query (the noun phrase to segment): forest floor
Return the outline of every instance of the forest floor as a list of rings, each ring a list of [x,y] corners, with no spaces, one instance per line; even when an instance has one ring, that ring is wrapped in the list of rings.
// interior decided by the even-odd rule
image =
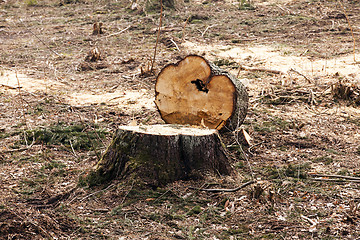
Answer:
[[[91,0],[26,0],[22,1],[2,0],[0,6],[0,239],[360,239],[360,66],[359,61],[360,1],[288,0],[255,0],[251,1],[207,0],[176,1],[175,8],[165,7],[162,19],[162,27],[154,67],[155,73],[148,72],[154,52],[160,18],[160,9],[156,1],[139,1],[133,4],[129,1]],[[108,145],[115,130],[121,125],[163,123],[153,102],[156,75],[166,64],[177,62],[188,54],[201,55],[237,76],[248,88],[250,99],[249,112],[242,127],[249,133],[252,139],[250,146],[239,146],[230,133],[221,133],[228,147],[238,178],[222,177],[196,181],[179,181],[157,189],[138,189],[133,185],[114,180],[105,186],[89,187],[83,178],[95,165]],[[192,190],[191,187],[206,187],[233,188],[254,179],[256,183],[232,193],[210,193]],[[101,51],[101,59],[96,62],[85,62],[88,53],[96,47]],[[92,35],[94,22],[103,22],[104,34]],[[357,45],[354,54],[354,37]]]

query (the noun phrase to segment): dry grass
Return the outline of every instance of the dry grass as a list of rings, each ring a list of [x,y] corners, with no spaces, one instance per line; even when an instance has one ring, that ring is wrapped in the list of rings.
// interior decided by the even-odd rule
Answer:
[[[295,1],[291,2],[267,1],[250,1],[254,9],[242,9],[226,1],[182,2],[173,9],[165,7],[161,35],[176,42],[178,49],[159,43],[156,56],[158,69],[190,53],[204,54],[208,59],[224,63],[221,67],[248,80],[251,106],[243,126],[253,139],[252,145],[241,149],[230,132],[222,134],[239,175],[237,179],[228,178],[178,182],[156,189],[145,189],[117,180],[98,188],[89,188],[83,179],[95,164],[111,139],[111,133],[120,125],[135,121],[147,124],[154,124],[163,122],[151,104],[155,76],[141,76],[141,70],[153,55],[159,21],[159,6],[142,5],[132,11],[127,2],[95,0],[63,1],[8,1],[0,3],[0,147],[0,238],[25,239],[55,238],[62,239],[258,239],[357,239],[360,235],[358,228],[360,190],[358,183],[349,181],[330,181],[334,178],[313,179],[312,173],[360,177],[360,115],[357,103],[348,99],[334,99],[330,87],[339,81],[358,93],[359,75],[351,71],[359,65],[348,62],[346,57],[353,52],[353,39],[345,16],[335,1]],[[314,69],[296,69],[301,75],[292,73],[278,74],[261,71],[237,70],[237,64],[257,68],[278,69],[284,62],[269,66],[270,60],[257,52],[233,55],[235,48],[248,49],[261,46],[272,50],[266,54],[279,53],[278,57],[271,55],[273,59],[309,59]],[[359,13],[360,5],[355,1],[343,1],[356,38],[360,37],[355,27],[360,23]],[[88,53],[94,47],[100,48],[104,58],[98,61],[104,67],[85,69],[80,67]],[[195,191],[189,188],[234,188],[250,180],[255,176],[257,183],[232,193],[211,193]],[[336,61],[345,70],[336,74],[330,72],[329,61]],[[94,22],[102,22],[104,34],[92,35]],[[72,95],[88,97],[86,103],[69,101]],[[13,83],[8,72],[19,72],[19,84]],[[327,66],[326,72],[319,68],[319,61]],[[139,97],[129,97],[130,93],[139,93]],[[190,43],[202,46],[196,49]]]

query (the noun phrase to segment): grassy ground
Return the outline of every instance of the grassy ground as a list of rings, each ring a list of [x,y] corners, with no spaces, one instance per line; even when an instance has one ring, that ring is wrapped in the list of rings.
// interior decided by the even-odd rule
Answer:
[[[163,14],[163,26],[157,51],[154,74],[146,74],[154,54],[160,10],[155,1],[137,2],[137,6],[126,1],[94,0],[27,0],[23,1],[7,0],[0,4],[0,239],[257,239],[356,239],[360,237],[359,224],[360,191],[357,179],[347,179],[343,177],[360,177],[360,113],[357,97],[359,90],[359,64],[353,60],[353,36],[358,40],[360,19],[359,14],[360,4],[356,1],[341,1],[346,10],[346,16],[339,1],[190,1],[176,1],[175,8],[165,7]],[[233,165],[238,174],[237,178],[211,178],[201,181],[179,181],[158,189],[139,189],[133,184],[115,180],[104,186],[89,188],[83,178],[95,165],[108,145],[117,126],[134,122],[148,124],[163,123],[152,102],[156,73],[168,63],[175,62],[190,53],[200,54],[238,76],[247,83],[250,97],[250,108],[243,126],[252,138],[251,147],[237,145],[231,133],[224,133],[222,137],[228,146]],[[256,183],[233,193],[209,193],[193,190],[189,187],[232,188],[254,178]],[[96,47],[101,50],[102,61],[86,63],[86,55]],[[92,35],[94,22],[103,22],[104,34]],[[239,64],[264,70],[257,71],[239,70]],[[274,74],[264,69],[281,70],[285,74]],[[347,95],[336,90],[342,88],[351,90]]]

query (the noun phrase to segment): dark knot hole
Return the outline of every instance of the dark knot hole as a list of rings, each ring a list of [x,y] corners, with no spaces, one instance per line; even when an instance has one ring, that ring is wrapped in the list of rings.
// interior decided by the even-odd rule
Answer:
[[[195,84],[198,90],[203,92],[208,93],[209,90],[207,89],[205,84],[204,84],[202,80],[198,79],[191,81],[192,84]]]

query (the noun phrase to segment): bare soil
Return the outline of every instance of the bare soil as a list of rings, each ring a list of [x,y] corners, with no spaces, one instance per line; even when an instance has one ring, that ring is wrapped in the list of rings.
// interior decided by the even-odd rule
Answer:
[[[237,2],[225,0],[177,1],[174,8],[164,7],[162,25],[154,67],[155,73],[148,72],[154,53],[160,16],[159,4],[153,1],[65,0],[58,1],[38,0],[2,0],[0,6],[0,239],[356,239],[360,238],[359,222],[360,216],[360,110],[359,106],[360,71],[358,45],[360,30],[360,3],[356,1],[326,1],[322,0],[272,1],[258,0]],[[232,73],[247,85],[250,97],[250,108],[243,127],[252,137],[251,146],[243,146],[236,141],[232,132],[226,132],[221,135],[227,147],[238,177],[218,176],[199,181],[180,181],[156,189],[140,188],[132,183],[116,180],[100,186],[90,187],[83,178],[91,171],[108,145],[115,130],[121,125],[163,123],[154,105],[154,86],[156,75],[166,64],[176,62],[188,54],[199,54]],[[233,188],[251,180],[257,182],[235,192],[212,193],[194,190],[192,188]],[[95,62],[85,61],[90,51],[96,47],[101,50],[101,58]],[[94,22],[102,22],[104,34],[92,35]],[[280,74],[265,70],[278,70]]]

